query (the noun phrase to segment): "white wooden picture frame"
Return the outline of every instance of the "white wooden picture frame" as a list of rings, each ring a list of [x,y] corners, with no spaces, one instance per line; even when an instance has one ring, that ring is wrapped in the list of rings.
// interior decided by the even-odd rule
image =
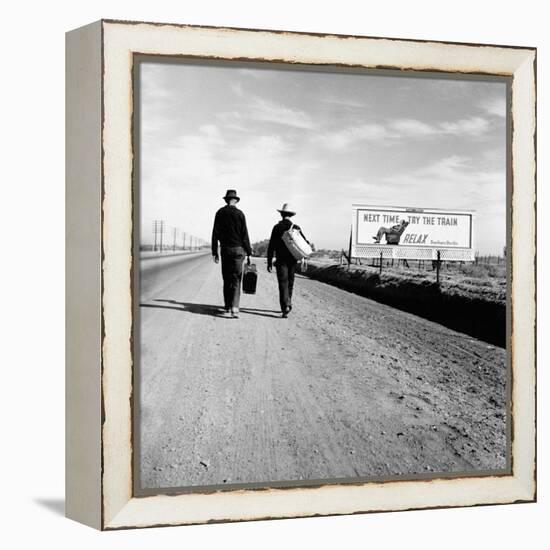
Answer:
[[[232,521],[523,502],[536,500],[535,338],[536,172],[536,50],[532,48],[296,33],[103,20],[67,33],[67,216],[66,507],[68,517],[101,530]],[[512,310],[509,349],[512,372],[511,406],[513,421],[511,446],[512,468],[510,475],[447,479],[375,482],[256,490],[245,489],[134,497],[133,491],[132,274],[133,145],[132,141],[133,69],[134,57],[139,54],[198,58],[362,68],[505,76],[511,81],[511,226],[512,230],[511,293]]]

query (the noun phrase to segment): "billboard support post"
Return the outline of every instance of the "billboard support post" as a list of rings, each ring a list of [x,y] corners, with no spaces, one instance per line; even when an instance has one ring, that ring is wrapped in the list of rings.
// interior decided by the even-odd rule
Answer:
[[[379,273],[382,274],[383,262],[383,252],[380,252],[380,260],[379,269]]]
[[[436,270],[436,280],[438,286],[440,283],[440,273],[441,255],[439,250],[437,250]]]

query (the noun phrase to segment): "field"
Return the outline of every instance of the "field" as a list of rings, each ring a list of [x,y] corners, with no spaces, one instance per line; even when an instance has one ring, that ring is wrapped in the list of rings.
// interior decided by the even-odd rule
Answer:
[[[409,260],[409,267],[384,262],[382,272],[370,261],[363,260],[362,264],[342,265],[328,259],[314,259],[309,262],[305,275],[413,313],[497,345],[504,347],[506,338],[506,263],[501,260],[497,262],[455,263],[447,262],[442,264],[440,272],[440,284],[436,284],[436,273],[430,261],[423,264]]]

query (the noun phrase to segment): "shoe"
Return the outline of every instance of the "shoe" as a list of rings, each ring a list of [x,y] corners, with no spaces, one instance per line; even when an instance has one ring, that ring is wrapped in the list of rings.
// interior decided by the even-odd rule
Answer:
[[[282,314],[282,318],[288,318],[288,314],[287,312],[283,312]]]
[[[231,308],[231,314],[232,318],[239,318],[239,308]]]

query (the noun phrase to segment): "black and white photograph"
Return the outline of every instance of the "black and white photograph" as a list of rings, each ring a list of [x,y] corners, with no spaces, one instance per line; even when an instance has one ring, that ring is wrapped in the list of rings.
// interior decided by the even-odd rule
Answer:
[[[136,494],[174,493],[179,491],[247,487],[275,487],[508,474],[510,470],[509,259],[509,78],[492,77],[198,60],[137,55],[134,70],[134,389],[134,469]]]
[[[5,505],[4,547],[93,549],[253,549],[367,547],[391,550],[517,550],[526,545],[543,549],[548,536],[550,477],[543,474],[549,451],[545,390],[550,384],[548,324],[550,274],[548,164],[550,113],[544,98],[550,87],[550,35],[543,3],[530,0],[512,5],[489,1],[300,2],[123,0],[68,3],[56,11],[47,2],[25,1],[5,4],[5,41],[3,196],[5,302],[2,472]]]

